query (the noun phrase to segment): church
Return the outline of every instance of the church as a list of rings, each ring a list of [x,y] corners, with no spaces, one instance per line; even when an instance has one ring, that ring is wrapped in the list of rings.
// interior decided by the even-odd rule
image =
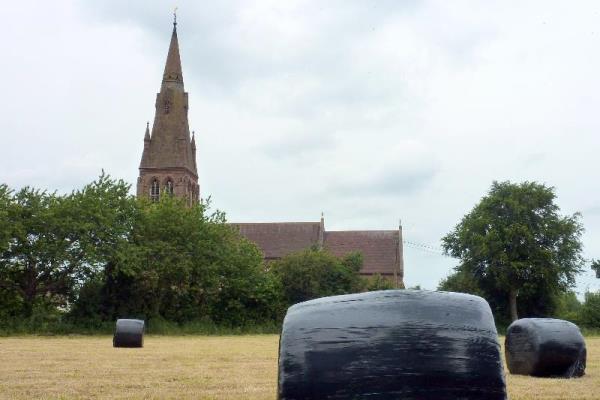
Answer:
[[[155,115],[152,127],[147,124],[144,139],[144,144],[137,183],[137,196],[148,198],[153,201],[158,201],[161,195],[173,195],[184,199],[190,206],[200,200],[200,189],[197,172],[195,135],[190,133],[188,121],[188,93],[185,92],[177,32],[177,23],[175,20],[160,89],[155,101]],[[325,229],[324,218],[322,214],[320,220],[311,222],[279,222],[235,223],[230,224],[239,229],[240,234],[257,245],[262,250],[265,261],[276,260],[289,254],[313,247],[324,249],[337,256],[344,256],[351,252],[359,251],[363,256],[364,263],[360,273],[364,276],[372,276],[378,274],[393,281],[397,287],[403,288],[403,253],[402,226],[394,230],[329,231]]]

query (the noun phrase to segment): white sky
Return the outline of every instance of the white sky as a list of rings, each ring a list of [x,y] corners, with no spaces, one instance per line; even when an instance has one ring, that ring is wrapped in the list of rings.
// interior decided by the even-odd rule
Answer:
[[[316,221],[323,210],[327,229],[395,229],[401,217],[406,240],[438,247],[440,238],[451,230],[487,191],[493,180],[534,180],[555,186],[562,213],[583,213],[585,257],[600,258],[600,193],[597,158],[600,147],[600,3],[593,1],[284,1],[178,1],[178,29],[186,89],[190,97],[190,125],[196,132],[201,193],[212,196],[214,206],[227,212],[231,221]],[[0,180],[16,188],[27,185],[66,192],[92,181],[102,170],[135,184],[146,122],[152,120],[172,27],[172,2],[70,1],[2,1],[0,44],[3,95],[0,99]],[[406,246],[405,251],[405,282],[433,289],[457,262],[451,259]],[[578,292],[600,289],[600,282],[587,269],[578,282]]]

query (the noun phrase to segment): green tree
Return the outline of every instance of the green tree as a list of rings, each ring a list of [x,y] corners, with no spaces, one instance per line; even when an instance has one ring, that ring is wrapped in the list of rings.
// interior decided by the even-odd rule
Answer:
[[[508,182],[494,182],[489,192],[461,221],[454,230],[442,239],[443,246],[447,254],[460,259],[460,264],[456,269],[472,275],[480,287],[484,286],[491,287],[503,293],[508,303],[511,321],[518,319],[518,309],[517,305],[519,293],[540,291],[557,294],[573,286],[576,274],[581,271],[583,260],[581,256],[582,245],[580,240],[583,229],[580,220],[580,215],[564,216],[559,215],[559,207],[554,203],[555,197],[554,189],[534,182],[515,184]]]
[[[579,315],[579,321],[581,324],[589,327],[598,328],[600,327],[600,292],[587,292],[584,298],[584,302],[581,307]]]
[[[9,208],[12,204],[12,192],[6,184],[1,184],[0,187],[0,253],[2,253],[8,249],[11,235],[11,229],[9,217]]]
[[[461,271],[456,271],[441,281],[438,286],[438,290],[443,291],[467,293],[484,297],[486,296],[480,287],[476,279],[468,271],[460,270]]]
[[[15,193],[0,189],[1,216],[8,227],[8,245],[5,240],[0,255],[0,285],[3,291],[22,305],[21,316],[30,317],[36,307],[66,307],[75,297],[79,288],[86,279],[101,269],[118,242],[127,240],[129,211],[134,203],[128,194],[129,186],[122,181],[116,181],[103,174],[99,179],[81,190],[62,196],[26,187]],[[7,235],[6,228],[1,235]]]
[[[557,302],[556,317],[570,321],[574,323],[580,323],[582,307],[582,303],[578,300],[575,291],[569,290],[560,295]]]
[[[591,260],[591,269],[595,272],[596,276],[596,278],[599,278],[600,280],[600,260]]]
[[[368,291],[387,290],[396,289],[394,282],[390,279],[383,276],[379,274],[374,275],[367,278],[363,278],[365,283],[364,284],[364,290]]]
[[[320,297],[350,293],[362,291],[363,284],[358,272],[362,263],[362,258],[355,253],[351,254],[344,259],[339,258],[323,250],[315,249],[310,249],[292,254],[274,262],[269,266],[274,274],[279,277],[282,285],[285,299],[288,305]]]
[[[201,203],[189,208],[181,199],[163,196],[159,202],[153,203],[141,201],[139,214],[132,229],[131,240],[119,249],[105,270],[101,310],[105,319],[128,316],[137,316],[152,319],[157,318],[179,323],[201,320],[207,320],[224,325],[242,325],[276,319],[282,307],[281,293],[278,281],[265,272],[260,253],[255,245],[242,238],[236,230],[226,223],[224,214],[219,211],[208,213],[208,204]]]

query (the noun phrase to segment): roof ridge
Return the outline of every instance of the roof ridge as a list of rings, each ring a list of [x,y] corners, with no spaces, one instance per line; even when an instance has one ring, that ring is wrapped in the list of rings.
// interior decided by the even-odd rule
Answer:
[[[262,225],[287,224],[313,224],[320,225],[320,221],[290,221],[288,222],[229,222],[230,224],[243,225]]]
[[[366,229],[362,230],[327,230],[324,232],[329,233],[347,233],[366,232],[399,232],[399,229],[378,230],[371,229]]]

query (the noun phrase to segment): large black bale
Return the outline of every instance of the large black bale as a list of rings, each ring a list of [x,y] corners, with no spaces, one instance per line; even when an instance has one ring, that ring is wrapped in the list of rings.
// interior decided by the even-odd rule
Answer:
[[[586,348],[584,339],[579,329],[575,324],[563,320],[548,318],[524,318],[514,322],[508,327],[505,342],[505,355],[508,368],[511,374],[528,375],[542,377],[562,377],[566,378],[579,377],[585,375],[586,359]]]
[[[506,400],[505,383],[496,328],[489,305],[480,297],[456,293],[407,290],[392,290],[322,298],[297,304],[289,308],[283,324],[279,351],[278,398],[282,400],[303,399],[434,399],[439,400],[473,399]]]
[[[143,338],[145,325],[143,320],[131,319],[118,319],[116,323],[116,328],[113,339],[113,347],[143,347]]]

